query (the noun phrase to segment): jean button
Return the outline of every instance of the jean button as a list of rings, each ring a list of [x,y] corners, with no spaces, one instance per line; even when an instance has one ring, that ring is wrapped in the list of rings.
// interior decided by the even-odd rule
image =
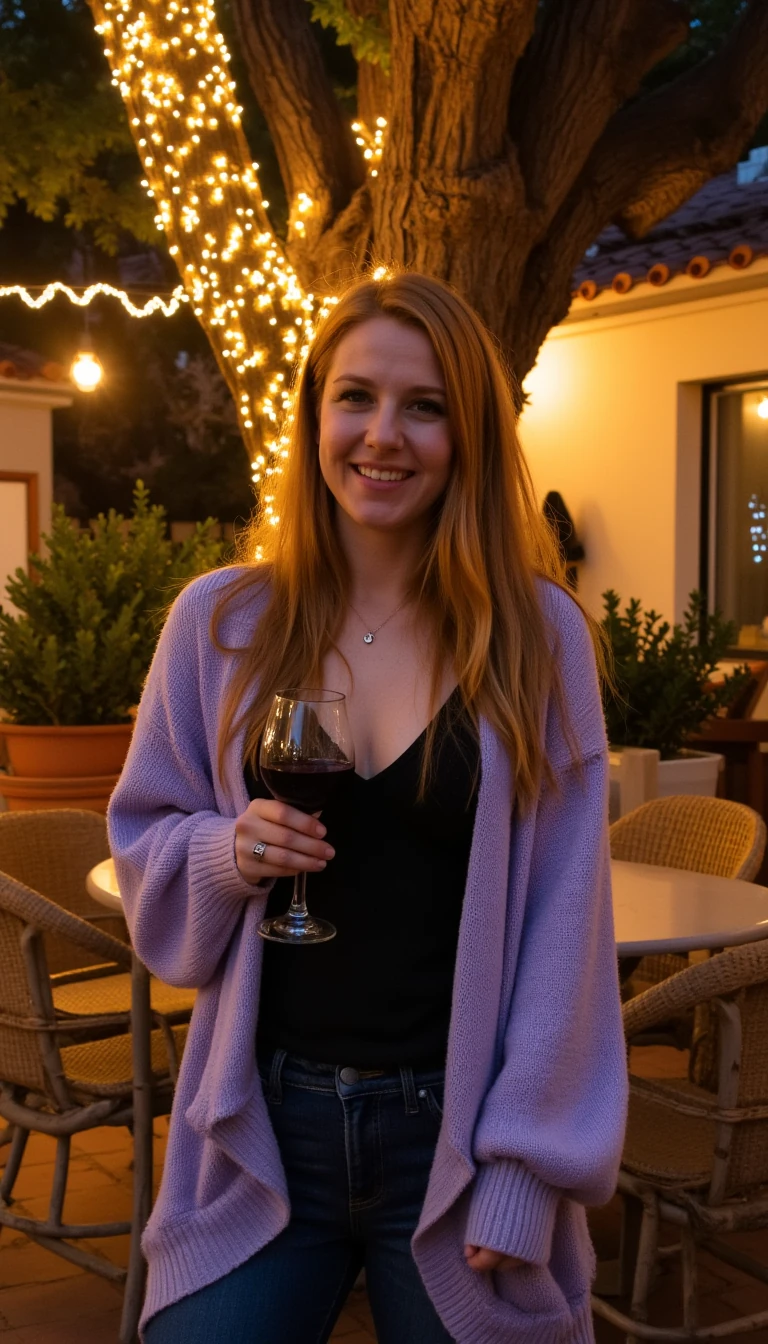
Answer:
[[[340,1078],[343,1083],[347,1085],[351,1085],[356,1084],[359,1080],[359,1073],[354,1067],[343,1067],[340,1072]]]

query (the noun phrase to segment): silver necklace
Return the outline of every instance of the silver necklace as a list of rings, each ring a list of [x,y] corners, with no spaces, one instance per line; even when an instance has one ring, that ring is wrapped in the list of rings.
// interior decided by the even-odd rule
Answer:
[[[399,605],[379,626],[374,629],[367,629],[367,631],[363,636],[363,642],[369,646],[373,643],[376,635],[387,623],[393,619],[396,614],[404,607],[409,599],[405,598]],[[349,604],[350,608],[365,627],[368,624],[352,604],[350,601]]]

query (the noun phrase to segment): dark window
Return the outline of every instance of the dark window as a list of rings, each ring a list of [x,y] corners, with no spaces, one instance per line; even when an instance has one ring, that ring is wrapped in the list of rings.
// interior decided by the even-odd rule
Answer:
[[[739,641],[743,646],[761,641],[763,621],[768,638],[768,383],[724,387],[714,395],[712,407],[712,451],[710,481],[713,488],[710,511],[712,544],[710,552],[711,605],[715,605],[739,627]]]

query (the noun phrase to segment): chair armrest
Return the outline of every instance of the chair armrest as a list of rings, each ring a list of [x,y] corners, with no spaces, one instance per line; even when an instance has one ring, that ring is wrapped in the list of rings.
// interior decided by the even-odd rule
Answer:
[[[122,973],[122,968],[113,962],[109,962],[61,972],[50,973],[51,986],[54,989],[71,984],[87,982],[91,980],[111,977],[118,973]]]
[[[39,893],[6,874],[0,872],[0,907],[24,922],[44,932],[64,936],[73,943],[98,956],[103,961],[111,961],[126,969],[131,967],[131,949],[127,944],[97,928],[87,921],[65,910]]]
[[[704,962],[691,966],[650,988],[626,1003],[622,1010],[625,1035],[630,1038],[700,1003],[732,993],[741,988],[768,980],[768,940],[743,945],[718,954]]]

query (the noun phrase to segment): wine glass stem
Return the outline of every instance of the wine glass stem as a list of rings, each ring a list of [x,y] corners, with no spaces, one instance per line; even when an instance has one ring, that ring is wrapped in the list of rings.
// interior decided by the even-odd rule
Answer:
[[[308,913],[306,903],[306,872],[296,873],[293,893],[288,913],[290,917],[297,919],[306,920]]]

